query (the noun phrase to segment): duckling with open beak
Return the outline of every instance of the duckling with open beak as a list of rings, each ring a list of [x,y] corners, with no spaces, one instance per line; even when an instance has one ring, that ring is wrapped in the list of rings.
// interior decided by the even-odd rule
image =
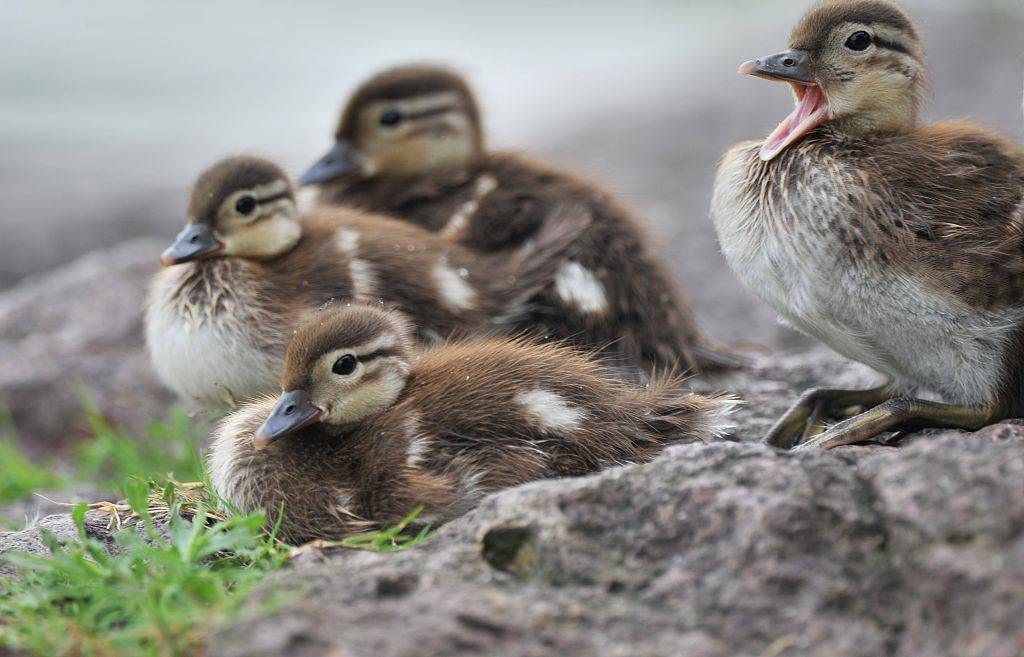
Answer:
[[[383,71],[359,86],[342,113],[331,149],[302,176],[301,183],[318,186],[323,205],[348,205],[390,215],[454,238],[477,253],[509,254],[535,235],[544,224],[558,219],[553,210],[568,201],[586,208],[592,218],[541,295],[532,301],[536,311],[524,320],[521,329],[601,350],[613,361],[645,374],[670,369],[712,370],[739,364],[738,359],[712,347],[699,331],[691,311],[669,272],[647,243],[641,223],[608,191],[574,176],[510,154],[486,150],[477,101],[465,80],[459,74],[437,66],[411,65]]]
[[[439,523],[472,509],[485,494],[536,479],[582,475],[615,465],[650,461],[669,444],[708,439],[725,432],[733,399],[681,393],[678,380],[662,377],[641,388],[606,376],[592,357],[575,349],[519,339],[478,339],[454,342],[417,352],[408,321],[397,312],[366,306],[328,308],[299,329],[286,347],[280,396],[245,404],[225,418],[215,433],[208,464],[211,480],[218,494],[245,514],[262,508],[274,522],[282,507],[281,536],[291,542],[342,537],[379,524],[397,522],[422,505],[421,521]]]
[[[724,155],[716,177],[712,211],[723,252],[737,276],[788,323],[839,352],[884,374],[890,382],[869,390],[815,389],[807,392],[767,435],[767,443],[777,446],[832,447],[869,439],[891,430],[924,427],[979,428],[998,419],[1024,414],[1024,177],[1024,151],[1019,144],[969,122],[919,123],[919,110],[926,85],[924,58],[918,32],[908,14],[888,0],[831,0],[815,6],[794,29],[787,51],[742,64],[740,72],[791,85],[797,108],[763,141],[742,143]],[[822,420],[855,406],[869,409],[824,431]],[[937,393],[945,404],[916,397],[921,388]]]

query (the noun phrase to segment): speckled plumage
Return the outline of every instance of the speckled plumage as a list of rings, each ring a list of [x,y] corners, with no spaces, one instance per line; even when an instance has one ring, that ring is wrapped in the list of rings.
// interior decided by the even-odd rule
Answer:
[[[948,403],[992,410],[992,418],[1024,413],[1024,163],[1021,145],[970,122],[948,122],[922,126],[917,123],[917,102],[885,101],[919,94],[924,78],[916,31],[902,10],[885,1],[838,0],[816,7],[800,24],[790,45],[825,51],[824,57],[854,71],[851,78],[837,74],[837,66],[810,65],[831,103],[827,121],[766,162],[758,154],[761,142],[740,144],[723,156],[716,178],[712,212],[724,254],[738,277],[794,327],[892,378],[897,394],[909,395],[921,387],[939,393]],[[877,29],[885,32],[864,55],[842,51],[849,32]],[[856,99],[860,93],[878,93],[877,102],[868,106]],[[886,67],[885,78],[863,79]]]
[[[615,465],[651,460],[669,443],[707,439],[722,432],[733,400],[680,393],[677,380],[662,377],[643,388],[605,377],[592,357],[573,349],[523,340],[476,340],[449,343],[418,354],[412,349],[403,320],[394,314],[355,306],[327,311],[298,332],[288,348],[282,384],[286,391],[297,385],[318,405],[336,407],[325,411],[330,418],[280,438],[263,450],[253,449],[252,435],[271,412],[270,400],[246,405],[227,417],[217,432],[211,455],[211,476],[218,491],[245,512],[261,508],[273,516],[284,503],[283,535],[292,542],[348,535],[375,523],[396,522],[422,504],[422,519],[438,522],[467,511],[489,492],[539,478],[582,475]],[[344,353],[354,344],[388,344],[385,357],[376,357],[352,387],[335,390],[344,384],[323,361],[324,354]],[[347,404],[395,373],[405,382],[386,409],[351,423]]]
[[[241,178],[237,170],[254,171],[250,157],[219,164],[199,178],[190,208],[190,225],[204,224],[230,246],[233,237],[268,222],[295,223],[298,236],[293,246],[286,242],[279,253],[250,256],[225,252],[165,268],[153,279],[146,314],[147,343],[155,366],[163,381],[181,396],[208,404],[229,403],[276,391],[283,346],[295,328],[326,303],[375,302],[406,311],[416,324],[419,339],[428,342],[479,331],[498,332],[513,331],[520,313],[560,259],[560,250],[572,242],[572,233],[548,232],[511,259],[485,259],[415,226],[349,209],[325,210],[299,217],[293,203],[284,203],[266,216],[240,226],[231,226],[222,199],[233,200],[243,179],[245,188],[288,180],[277,167],[263,162],[255,179]],[[263,239],[256,248],[270,248]]]
[[[371,93],[376,88],[391,90],[387,98],[412,100],[447,90],[461,100],[455,113],[465,111],[466,157],[412,173],[395,174],[369,157],[363,174],[325,182],[320,186],[320,202],[329,205],[349,205],[393,216],[459,239],[463,245],[479,253],[508,253],[536,234],[542,225],[555,219],[552,210],[567,201],[586,209],[590,216],[589,228],[581,232],[567,259],[587,272],[580,295],[567,288],[579,277],[565,276],[560,287],[556,281],[533,301],[534,312],[520,324],[524,330],[601,350],[613,363],[647,373],[676,369],[715,369],[730,359],[714,353],[699,331],[691,311],[670,274],[646,242],[640,222],[609,193],[593,183],[512,154],[484,150],[476,103],[464,81],[457,74],[433,67],[415,66],[388,70],[365,83],[353,97],[342,115],[335,137],[361,154],[389,135],[378,138],[362,115],[378,106],[382,94]],[[404,147],[398,135],[391,149],[402,155],[403,172],[416,169],[417,153],[431,150],[419,141]],[[410,132],[409,140],[420,140],[430,126]],[[409,82],[421,77],[424,83],[417,87]]]

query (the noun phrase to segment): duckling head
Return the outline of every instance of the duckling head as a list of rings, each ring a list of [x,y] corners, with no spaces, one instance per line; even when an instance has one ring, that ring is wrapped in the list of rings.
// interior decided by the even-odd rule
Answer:
[[[163,265],[172,265],[219,256],[264,259],[276,257],[290,250],[301,238],[301,229],[293,187],[284,171],[272,162],[248,156],[238,156],[222,160],[202,173],[193,188],[188,205],[188,222],[175,241],[161,256]]]
[[[395,403],[406,384],[413,352],[412,327],[399,313],[369,306],[347,305],[323,310],[312,320],[298,329],[286,347],[282,375],[282,393],[269,416],[254,436],[253,446],[262,450],[275,440],[315,423],[320,423],[327,432],[339,432],[352,425],[384,411]]]
[[[906,132],[916,127],[926,82],[924,58],[917,30],[908,15],[897,5],[887,0],[827,0],[808,12],[792,32],[788,51],[743,63],[738,72],[790,84],[796,99],[796,108],[767,139],[761,150],[761,158],[767,162],[820,125],[829,123],[845,134],[860,136]]]
[[[300,182],[305,185],[323,183],[338,179],[384,177],[404,178],[427,174],[441,170],[454,170],[468,166],[482,151],[482,136],[478,107],[472,92],[463,78],[455,72],[438,66],[417,64],[403,66],[383,71],[366,81],[356,90],[343,112],[336,131],[334,146],[301,177]]]

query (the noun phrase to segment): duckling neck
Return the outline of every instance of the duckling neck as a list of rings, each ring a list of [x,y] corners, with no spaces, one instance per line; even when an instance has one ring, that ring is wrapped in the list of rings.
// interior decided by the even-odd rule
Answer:
[[[401,176],[376,175],[372,177],[342,180],[327,185],[323,188],[322,196],[325,201],[336,204],[353,205],[371,210],[404,211],[411,204],[447,199],[458,193],[460,188],[471,187],[474,181],[485,167],[485,157],[476,157],[462,166],[442,169],[437,169],[415,175]]]
[[[259,276],[253,264],[237,258],[214,258],[187,264],[181,274],[171,294],[185,314],[193,316],[198,323],[225,315],[230,315],[242,309],[244,303],[260,299],[258,283]]]
[[[862,111],[847,115],[841,115],[829,121],[826,125],[839,134],[857,138],[881,137],[911,133],[920,127],[918,102],[913,98],[907,97],[894,107],[889,105],[872,109],[877,111]]]

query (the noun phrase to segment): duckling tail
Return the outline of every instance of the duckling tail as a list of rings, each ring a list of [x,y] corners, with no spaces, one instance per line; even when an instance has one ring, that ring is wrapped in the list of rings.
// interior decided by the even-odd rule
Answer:
[[[730,418],[734,410],[742,402],[736,397],[724,394],[704,395],[693,393],[680,393],[678,386],[663,377],[659,380],[653,380],[645,391],[649,395],[650,411],[647,423],[654,436],[665,444],[714,441],[727,437],[735,425]]]

